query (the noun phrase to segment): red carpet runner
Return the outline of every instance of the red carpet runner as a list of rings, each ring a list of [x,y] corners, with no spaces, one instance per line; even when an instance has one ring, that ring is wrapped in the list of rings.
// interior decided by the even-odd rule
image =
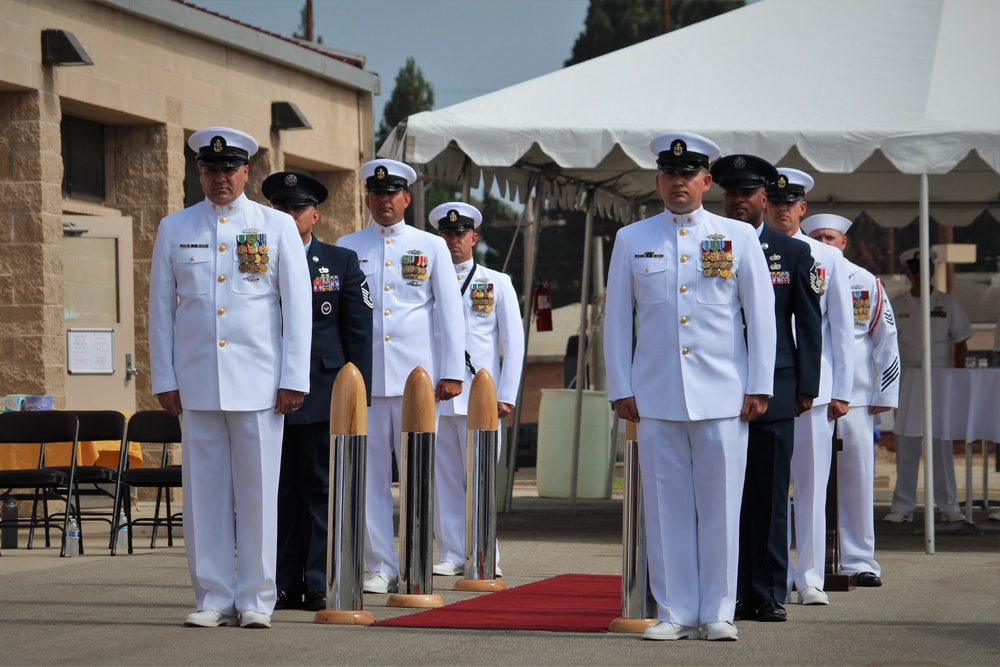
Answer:
[[[614,575],[596,575],[566,574],[534,583],[480,596],[442,607],[378,622],[376,626],[467,629],[490,629],[580,632],[605,632],[610,623],[621,615],[621,577]]]

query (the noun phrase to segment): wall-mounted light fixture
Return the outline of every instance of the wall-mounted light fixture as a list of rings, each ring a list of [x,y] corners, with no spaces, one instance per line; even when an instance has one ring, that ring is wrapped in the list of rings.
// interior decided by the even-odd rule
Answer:
[[[291,102],[280,102],[272,102],[271,109],[272,123],[271,128],[275,130],[312,129],[312,126],[295,104]]]
[[[55,29],[46,29],[41,32],[42,56],[43,64],[48,66],[83,65],[95,65],[85,50],[73,34],[68,31]]]

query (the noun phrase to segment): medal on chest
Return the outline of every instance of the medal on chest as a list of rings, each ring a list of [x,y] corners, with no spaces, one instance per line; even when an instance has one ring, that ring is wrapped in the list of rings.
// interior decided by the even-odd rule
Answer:
[[[261,233],[259,229],[247,228],[237,235],[237,252],[239,260],[239,272],[249,274],[243,278],[247,281],[259,281],[259,276],[254,274],[267,274],[267,265],[269,261],[269,251],[266,241],[266,234]]]
[[[494,284],[485,282],[473,282],[470,286],[471,293],[472,309],[480,317],[485,317],[490,313],[494,311],[495,305]]]
[[[318,271],[319,275],[312,282],[314,292],[322,292],[339,291],[339,276],[334,275],[330,275],[329,269],[325,267],[319,267]]]
[[[701,242],[702,252],[702,272],[705,277],[720,277],[727,279],[732,277],[734,255],[732,251],[732,241],[727,239],[721,234],[712,234]]]
[[[870,295],[868,290],[864,290],[861,285],[854,285],[852,288],[852,298],[855,323],[859,325],[866,324],[870,318],[871,310]]]
[[[816,277],[818,286],[818,292],[821,296],[825,294],[826,277],[827,273],[826,269],[821,267],[817,265],[815,272]]]
[[[416,281],[423,281],[428,279],[428,270],[429,265],[428,258],[419,250],[413,249],[402,255],[401,261],[402,265],[402,275],[404,279],[412,279],[411,285],[418,286],[422,283]]]

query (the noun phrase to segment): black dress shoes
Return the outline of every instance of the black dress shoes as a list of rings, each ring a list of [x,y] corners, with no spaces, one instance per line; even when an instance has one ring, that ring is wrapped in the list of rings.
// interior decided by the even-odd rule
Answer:
[[[306,594],[304,600],[303,609],[314,612],[326,609],[327,604],[327,600],[325,592],[319,591],[314,591]]]
[[[856,575],[856,585],[863,587],[879,587],[883,584],[879,575],[869,571],[870,572],[861,572]]]
[[[787,613],[782,604],[774,600],[769,600],[762,603],[758,606],[757,620],[763,622],[783,622],[787,621]]]
[[[752,620],[756,620],[758,616],[758,612],[754,603],[746,601],[739,601],[736,603],[734,621]]]
[[[274,609],[276,610],[298,609],[302,608],[302,597],[298,594],[293,595],[283,591],[278,591],[276,602]]]

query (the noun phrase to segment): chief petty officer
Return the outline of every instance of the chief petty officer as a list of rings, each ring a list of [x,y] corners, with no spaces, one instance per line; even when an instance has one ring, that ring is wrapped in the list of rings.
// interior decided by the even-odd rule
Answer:
[[[461,287],[465,320],[466,373],[462,393],[450,401],[440,403],[435,458],[435,533],[437,537],[439,561],[432,569],[435,575],[452,576],[463,574],[465,561],[466,449],[469,390],[475,373],[485,367],[496,381],[498,418],[502,418],[512,413],[519,388],[524,354],[524,337],[518,299],[509,276],[481,265],[474,259],[473,250],[479,238],[476,230],[482,223],[482,215],[477,208],[462,202],[446,202],[434,208],[429,215],[429,222],[446,242],[451,253],[457,280]]]
[[[238,624],[252,628],[268,628],[277,593],[275,579],[278,473],[285,415],[299,408],[309,387],[310,313],[308,269],[294,221],[287,215],[247,199],[244,190],[249,176],[249,160],[259,146],[250,135],[230,128],[214,127],[195,132],[187,143],[196,152],[200,181],[207,199],[161,220],[154,246],[150,279],[149,336],[153,391],[164,409],[181,416],[184,523],[188,562],[198,610],[187,617],[185,625],[209,627]]]
[[[712,184],[708,163],[719,157],[719,148],[705,137],[675,131],[653,138],[650,148],[657,159],[656,187],[666,211],[622,228],[617,234],[609,271],[604,345],[609,395],[619,417],[638,423],[639,452],[645,511],[649,576],[660,623],[644,632],[644,639],[665,640],[703,637],[709,640],[735,640],[739,636],[733,621],[736,598],[739,513],[746,466],[748,423],[765,411],[772,391],[776,340],[773,290],[757,236],[750,226],[706,212],[701,200]],[[639,320],[633,355],[633,312]]]
[[[435,383],[436,401],[448,401],[461,393],[465,369],[465,327],[461,294],[455,276],[450,252],[442,238],[407,225],[402,218],[411,198],[407,187],[416,180],[416,174],[410,166],[394,160],[376,159],[362,166],[359,173],[366,189],[365,202],[376,224],[340,238],[336,245],[354,250],[372,289],[374,309],[371,402],[367,454],[366,489],[366,532],[365,555],[369,575],[364,584],[365,593],[390,593],[397,589],[398,561],[393,545],[393,500],[391,492],[391,453],[400,459],[402,395],[406,380],[416,366],[423,366]]]
[[[370,391],[371,382],[372,326],[372,301],[368,285],[355,252],[322,242],[312,234],[320,215],[319,206],[327,199],[328,189],[320,180],[308,174],[288,171],[271,174],[262,182],[261,191],[276,209],[289,214],[295,220],[309,266],[312,294],[312,343],[310,361],[310,391],[300,409],[285,416],[278,498],[277,609],[301,607],[311,612],[326,608],[330,431],[330,405],[333,384],[340,369],[349,362],[357,367]]]

